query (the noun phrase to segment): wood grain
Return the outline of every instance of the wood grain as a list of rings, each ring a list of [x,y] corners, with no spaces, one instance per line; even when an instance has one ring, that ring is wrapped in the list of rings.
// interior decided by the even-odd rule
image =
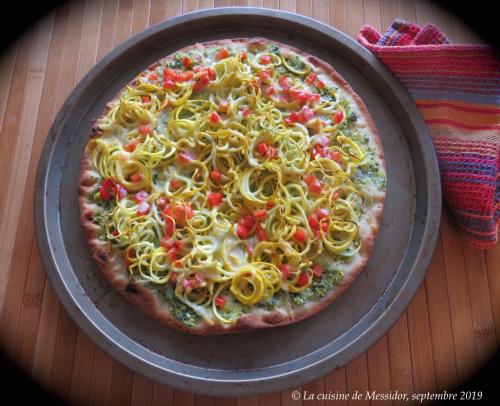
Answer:
[[[0,265],[0,341],[3,351],[39,385],[59,395],[72,404],[190,405],[239,406],[352,404],[352,401],[292,400],[292,391],[337,394],[370,391],[385,393],[397,391],[404,393],[451,390],[480,368],[500,347],[500,245],[484,253],[468,247],[448,211],[444,208],[439,240],[424,283],[406,311],[389,331],[364,353],[348,364],[321,378],[299,387],[262,396],[230,398],[195,395],[154,382],[114,360],[94,344],[74,323],[60,304],[46,276],[34,234],[33,211],[34,181],[38,162],[46,135],[59,108],[78,81],[107,53],[133,35],[168,18],[200,9],[229,6],[246,6],[275,8],[311,17],[355,37],[364,23],[383,31],[396,16],[413,20],[420,24],[432,22],[441,27],[452,42],[477,42],[481,40],[455,17],[426,1],[404,0],[89,0],[66,3],[45,17],[0,57],[0,129],[3,142],[0,151],[0,187],[6,192],[0,195],[0,255],[3,260]]]

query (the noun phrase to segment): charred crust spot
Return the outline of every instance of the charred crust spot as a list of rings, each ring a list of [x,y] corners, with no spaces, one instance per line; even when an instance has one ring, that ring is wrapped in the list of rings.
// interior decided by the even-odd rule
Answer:
[[[99,249],[97,250],[96,250],[94,255],[96,259],[102,263],[105,263],[109,261],[110,257],[108,253],[107,252],[100,249]]]
[[[99,136],[101,133],[101,129],[100,131],[99,126],[97,120],[95,120],[92,125],[90,135],[91,139],[92,138]]]
[[[260,51],[266,48],[266,43],[262,40],[254,40],[249,43],[247,47],[249,51],[253,52],[256,51]]]
[[[130,282],[126,284],[124,289],[126,293],[130,293],[135,294],[139,293],[138,289],[137,288],[133,282]]]

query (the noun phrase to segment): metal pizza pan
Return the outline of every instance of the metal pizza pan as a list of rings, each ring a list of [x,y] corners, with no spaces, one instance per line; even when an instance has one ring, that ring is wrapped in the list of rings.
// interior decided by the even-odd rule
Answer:
[[[277,391],[302,384],[324,375],[345,364],[366,350],[396,322],[422,283],[433,252],[438,232],[441,209],[441,192],[437,160],[425,125],[411,98],[401,85],[371,53],[341,32],[309,18],[274,10],[250,8],[222,8],[186,14],[151,27],[120,45],[99,62],[74,89],[59,112],[48,135],[40,161],[36,180],[35,207],[36,234],[48,276],[61,302],[80,328],[106,352],[124,364],[152,379],[187,391],[213,395],[244,395]],[[382,140],[388,175],[386,204],[373,254],[365,270],[341,297],[317,315],[293,325],[238,334],[201,337],[178,332],[162,325],[137,309],[112,289],[91,258],[79,221],[77,190],[81,156],[89,134],[92,120],[99,116],[105,105],[128,81],[156,60],[192,43],[241,36],[274,39],[297,47],[328,62],[345,78],[364,101],[373,117]]]

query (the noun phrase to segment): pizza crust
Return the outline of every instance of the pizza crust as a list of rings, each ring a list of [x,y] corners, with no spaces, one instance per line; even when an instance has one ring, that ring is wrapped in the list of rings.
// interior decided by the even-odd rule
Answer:
[[[185,332],[203,335],[226,334],[287,325],[298,322],[319,312],[335,300],[350,286],[365,267],[371,255],[384,205],[385,191],[378,194],[371,208],[372,218],[369,233],[363,236],[363,245],[361,250],[359,263],[343,278],[342,282],[320,299],[308,302],[308,306],[289,306],[287,310],[260,311],[258,314],[250,313],[240,316],[234,324],[226,326],[219,323],[209,323],[202,318],[194,329],[189,327],[172,316],[167,301],[160,297],[159,293],[130,280],[119,250],[114,250],[108,242],[99,240],[100,227],[92,222],[92,217],[97,213],[96,204],[88,200],[89,193],[95,189],[96,183],[92,178],[92,167],[91,150],[87,147],[82,158],[79,185],[80,220],[92,255],[103,274],[113,287],[135,306],[167,326]],[[266,47],[271,42],[278,45],[282,52],[290,51],[300,55],[332,79],[342,92],[354,101],[360,113],[368,125],[371,140],[376,146],[379,156],[379,163],[385,169],[382,144],[373,120],[362,100],[345,80],[327,63],[294,47],[275,41],[268,41],[263,38],[238,38],[207,42],[187,47],[175,52],[188,52],[193,49],[201,50],[245,44],[250,47]],[[91,139],[102,135],[97,125],[99,119],[106,116],[125,88],[124,86],[107,105],[102,115],[93,122],[90,134]],[[145,71],[153,69],[164,61],[172,58],[173,53],[150,65]],[[138,79],[134,78],[129,84],[134,85]]]

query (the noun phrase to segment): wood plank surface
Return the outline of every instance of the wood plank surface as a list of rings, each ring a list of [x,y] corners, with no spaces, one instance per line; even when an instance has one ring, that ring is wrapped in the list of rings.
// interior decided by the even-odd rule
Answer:
[[[408,308],[390,330],[365,352],[346,365],[321,378],[298,387],[268,395],[226,398],[198,395],[174,389],[151,380],[117,362],[99,348],[78,328],[60,304],[45,274],[35,236],[32,212],[36,169],[46,135],[58,110],[75,85],[103,56],[133,35],[153,25],[180,14],[213,7],[244,6],[274,8],[311,17],[355,37],[364,23],[383,31],[395,17],[410,19],[421,25],[431,21],[443,29],[452,42],[480,42],[479,37],[455,17],[434,5],[415,0],[88,0],[65,3],[38,22],[0,57],[0,129],[3,142],[0,151],[0,187],[7,192],[0,195],[0,257],[0,342],[2,351],[9,357],[39,385],[73,404],[166,405],[236,405],[241,406],[358,404],[352,401],[293,400],[293,392],[316,394],[350,394],[369,391],[411,393],[451,391],[487,362],[500,347],[500,245],[485,253],[467,246],[450,213],[444,208],[439,238],[427,276]]]

